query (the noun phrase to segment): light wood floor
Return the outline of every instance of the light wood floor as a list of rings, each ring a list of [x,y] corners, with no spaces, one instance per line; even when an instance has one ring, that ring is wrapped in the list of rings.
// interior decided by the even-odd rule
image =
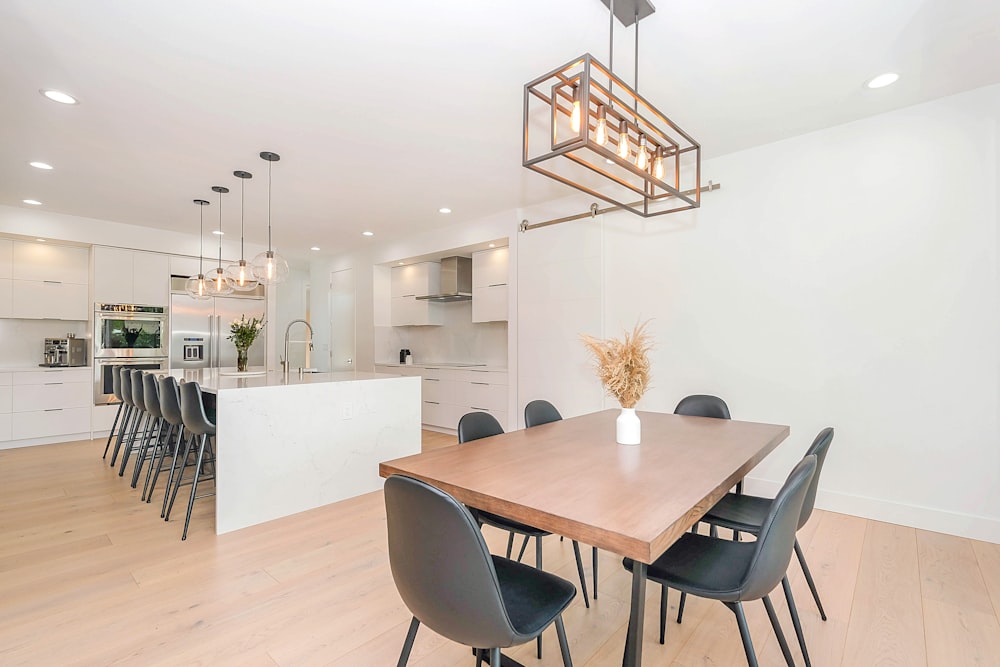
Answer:
[[[0,451],[0,665],[321,665],[370,666],[395,665],[410,617],[395,590],[387,562],[383,502],[380,492],[219,537],[215,536],[211,500],[199,503],[188,540],[180,542],[182,517],[167,524],[158,519],[157,499],[148,506],[101,459],[103,441],[85,442]],[[821,622],[796,564],[790,574],[816,667],[869,665],[932,666],[1000,665],[1000,546],[819,511],[799,534],[830,617]],[[734,617],[720,604],[691,598],[682,625],[670,622],[664,647],[656,643],[657,586],[649,587],[644,654],[647,666],[745,665]],[[615,555],[601,552],[599,598],[588,611],[579,595],[564,617],[577,667],[619,666],[628,612],[629,578]],[[421,628],[410,663],[418,667],[473,665],[471,653]],[[749,624],[763,665],[783,665],[760,604],[748,605]],[[545,539],[545,567],[577,583],[570,542]],[[509,651],[527,665],[560,665],[554,631],[548,631],[544,661],[536,661],[531,645]],[[453,443],[455,438],[425,433],[426,447]],[[496,552],[504,546],[504,535],[491,531],[486,536]],[[786,610],[778,599],[779,615],[792,638]],[[676,614],[676,593],[671,597],[670,614]]]

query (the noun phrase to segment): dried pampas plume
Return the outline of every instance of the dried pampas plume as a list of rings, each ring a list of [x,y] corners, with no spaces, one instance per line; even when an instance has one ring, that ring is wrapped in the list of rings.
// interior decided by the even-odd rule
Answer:
[[[599,378],[608,393],[617,400],[623,408],[634,408],[649,385],[650,377],[650,366],[647,353],[652,347],[651,339],[645,328],[649,321],[636,325],[631,333],[625,331],[624,340],[613,339],[603,340],[583,334],[581,338],[595,360]]]

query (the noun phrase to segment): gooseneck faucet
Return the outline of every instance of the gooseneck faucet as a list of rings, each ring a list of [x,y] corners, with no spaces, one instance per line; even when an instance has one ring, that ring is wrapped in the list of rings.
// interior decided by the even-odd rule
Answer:
[[[293,325],[297,323],[301,323],[305,325],[308,330],[308,339],[304,341],[294,341],[297,342],[303,342],[307,344],[309,351],[313,350],[313,330],[309,322],[303,319],[295,319],[288,323],[284,337],[284,357],[281,361],[283,371],[283,375],[287,377],[289,370],[289,334]]]

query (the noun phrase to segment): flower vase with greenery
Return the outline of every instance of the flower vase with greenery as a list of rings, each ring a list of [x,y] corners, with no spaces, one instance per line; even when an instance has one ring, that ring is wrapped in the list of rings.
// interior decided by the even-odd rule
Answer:
[[[248,352],[249,348],[264,329],[264,319],[255,317],[247,321],[245,315],[241,315],[240,319],[231,323],[230,334],[227,338],[233,342],[237,350],[237,372],[246,372],[248,364]]]
[[[602,340],[586,335],[580,337],[595,359],[598,375],[606,391],[620,403],[622,411],[617,420],[616,427],[617,443],[622,444],[640,444],[641,424],[634,408],[650,384],[650,367],[648,353],[652,345],[650,336],[645,330],[647,322],[636,326],[631,333],[625,332],[623,340],[614,339]]]

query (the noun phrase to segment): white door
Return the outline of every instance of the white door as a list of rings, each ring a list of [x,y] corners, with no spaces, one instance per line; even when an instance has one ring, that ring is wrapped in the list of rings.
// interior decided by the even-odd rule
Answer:
[[[330,341],[330,368],[332,372],[355,370],[355,291],[353,269],[345,269],[331,273],[330,292],[330,318],[331,322]]]

